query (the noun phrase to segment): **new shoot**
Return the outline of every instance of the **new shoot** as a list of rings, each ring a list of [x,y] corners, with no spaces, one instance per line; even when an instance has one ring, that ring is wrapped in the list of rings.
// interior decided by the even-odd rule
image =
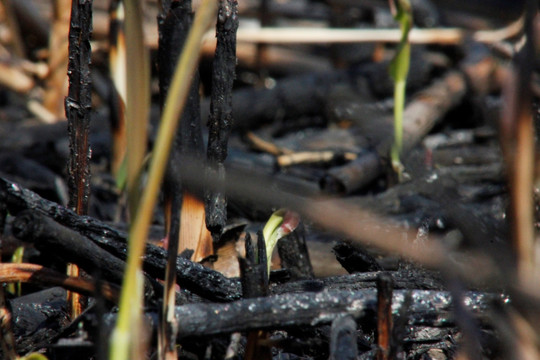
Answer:
[[[403,144],[403,116],[405,101],[406,82],[410,64],[410,56],[411,46],[408,40],[409,32],[412,26],[412,10],[409,0],[389,0],[391,9],[395,20],[399,22],[401,33],[401,39],[398,45],[397,52],[390,65],[390,74],[394,81],[394,141],[392,146],[390,155],[392,167],[398,177],[401,182],[404,168],[400,160]]]

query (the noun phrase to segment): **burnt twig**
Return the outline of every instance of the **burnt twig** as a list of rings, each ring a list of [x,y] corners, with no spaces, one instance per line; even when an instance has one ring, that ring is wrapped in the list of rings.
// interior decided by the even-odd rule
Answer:
[[[88,214],[88,205],[90,193],[90,159],[91,155],[89,141],[90,112],[91,108],[91,80],[90,73],[91,51],[90,40],[92,32],[92,0],[83,0],[81,1],[72,1],[69,34],[69,57],[68,66],[69,88],[68,95],[65,100],[65,110],[68,121],[68,129],[70,148],[70,156],[68,166],[69,205],[77,214],[84,215]],[[82,312],[82,299],[76,294],[68,293],[74,318]],[[69,265],[68,270],[69,275],[77,276],[79,271],[76,265]]]
[[[227,156],[227,145],[233,120],[232,111],[232,88],[235,77],[236,55],[236,33],[238,26],[238,12],[236,0],[221,0],[218,12],[218,19],[216,27],[217,45],[213,64],[211,101],[208,122],[209,131],[207,156],[209,163],[205,176],[212,177],[216,176],[222,179],[225,177],[225,169],[223,164]],[[227,217],[227,201],[222,191],[205,191],[206,225],[212,234],[214,241],[218,240],[226,223]]]
[[[79,214],[86,214],[88,207],[88,199],[90,192],[90,169],[89,165],[90,157],[90,149],[88,141],[88,136],[90,121],[91,99],[91,89],[90,68],[91,54],[90,39],[92,31],[92,0],[72,1],[71,18],[69,36],[69,62],[68,66],[69,84],[69,92],[65,102],[66,115],[68,120],[68,128],[70,143],[69,179],[70,200],[69,206]]]

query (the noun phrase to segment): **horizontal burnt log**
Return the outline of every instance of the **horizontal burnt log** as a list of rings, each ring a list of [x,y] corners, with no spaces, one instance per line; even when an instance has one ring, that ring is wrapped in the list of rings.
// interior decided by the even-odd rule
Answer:
[[[272,286],[270,290],[272,294],[278,294],[320,291],[324,289],[335,291],[348,290],[359,291],[363,289],[372,289],[376,287],[376,282],[377,276],[382,272],[364,272],[362,273],[357,273],[341,276],[335,276],[318,279],[303,280]],[[392,277],[394,281],[394,287],[397,289],[441,290],[442,286],[433,279],[427,276],[423,276],[417,273],[410,273],[406,271],[398,271],[394,272],[388,272]]]
[[[96,219],[86,216],[79,216],[70,210],[53,202],[44,199],[34,193],[0,177],[0,202],[5,202],[10,213],[15,215],[26,209],[31,209],[46,216],[86,237],[99,246],[124,261],[127,256],[127,234],[116,229]],[[177,269],[177,281],[180,286],[202,297],[215,301],[231,301],[241,297],[241,289],[240,282],[229,279],[217,272],[178,256],[176,263]],[[151,277],[164,278],[167,254],[165,250],[151,244],[147,244],[143,262],[144,269]]]
[[[285,329],[290,327],[323,325],[331,323],[340,316],[349,315],[358,321],[372,317],[376,310],[377,296],[375,288],[356,291],[348,290],[338,291],[306,292],[295,294],[274,295],[269,297],[238,300],[227,304],[215,303],[203,303],[178,306],[175,312],[177,318],[182,319],[177,329],[178,338],[197,336],[204,336],[261,329]],[[410,294],[411,300],[408,313],[410,325],[439,326],[443,327],[455,325],[452,310],[452,296],[448,291],[398,290],[394,292],[392,310],[394,315],[398,314],[405,301],[406,295]],[[467,292],[461,299],[466,308],[475,316],[479,316],[486,312],[494,301],[506,301],[505,297],[500,295],[475,292]],[[116,320],[116,315],[110,315],[105,319],[110,324]],[[150,313],[146,316],[154,322],[156,317]]]

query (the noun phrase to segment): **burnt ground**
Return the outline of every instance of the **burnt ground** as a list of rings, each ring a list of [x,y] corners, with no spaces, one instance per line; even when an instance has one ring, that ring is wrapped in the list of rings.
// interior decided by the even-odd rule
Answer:
[[[393,85],[387,71],[394,47],[373,44],[270,46],[258,50],[267,56],[258,62],[240,52],[232,97],[232,130],[225,162],[228,199],[226,226],[215,244],[215,254],[200,264],[181,256],[177,262],[177,304],[179,357],[185,359],[241,358],[251,351],[252,358],[307,359],[404,358],[408,359],[513,358],[516,342],[515,315],[509,303],[515,301],[518,311],[532,299],[512,291],[514,258],[512,254],[507,177],[500,144],[499,123],[505,101],[500,75],[511,71],[511,58],[494,46],[462,43],[455,45],[414,45],[408,86],[405,120],[404,180],[398,182],[389,165],[388,152],[392,137]],[[19,294],[4,286],[12,327],[18,354],[41,350],[51,359],[104,357],[107,337],[116,316],[115,293],[121,282],[126,250],[126,200],[111,174],[112,113],[104,54],[97,50],[92,61],[94,91],[90,121],[91,176],[88,217],[81,217],[67,209],[69,198],[67,166],[70,156],[66,121],[45,124],[27,110],[27,95],[0,88],[0,208],[6,220],[1,239],[2,266],[10,264],[15,248],[24,247],[23,263],[42,266],[29,272]],[[155,358],[155,332],[160,307],[166,252],[160,246],[165,232],[162,198],[155,214],[145,259],[146,318],[148,322],[148,353]],[[255,238],[272,212],[282,206],[300,212],[300,226],[278,244],[267,285],[253,255],[245,255],[246,237]],[[74,287],[58,277],[67,262],[80,264],[88,281],[86,311],[76,319],[69,319],[65,291]],[[415,251],[437,242],[449,256],[440,265],[418,256],[416,261],[381,246],[369,236],[374,231],[382,243],[385,237]],[[200,66],[201,122],[205,144],[208,140],[209,97],[212,89],[212,56],[203,56]],[[367,6],[347,15],[337,11],[340,27],[377,20],[389,13]],[[333,214],[358,233],[318,220],[337,207],[327,207],[325,201],[336,201],[342,211]],[[151,149],[159,121],[159,96],[154,90],[149,131]],[[202,190],[196,180],[204,174],[200,167],[186,164],[184,186]],[[378,215],[374,223],[363,224],[348,207]],[[497,271],[473,262],[480,253],[499,266]],[[114,285],[109,293],[97,293],[92,286],[105,281]],[[331,8],[317,2],[313,17],[329,15]],[[247,271],[240,277],[237,256],[248,258]],[[4,266],[3,277],[24,273]],[[385,316],[393,318],[391,329],[383,327]],[[320,213],[307,211],[306,207],[320,205]]]

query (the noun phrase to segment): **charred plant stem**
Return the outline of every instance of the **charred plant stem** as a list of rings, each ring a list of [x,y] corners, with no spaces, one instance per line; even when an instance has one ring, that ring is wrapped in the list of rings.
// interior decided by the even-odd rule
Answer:
[[[90,58],[91,54],[90,41],[92,29],[92,0],[83,0],[81,1],[73,1],[71,11],[71,18],[69,36],[69,61],[68,65],[69,85],[69,91],[65,103],[66,114],[68,121],[68,129],[70,142],[69,181],[70,198],[69,207],[79,214],[84,215],[88,210],[88,199],[90,191],[90,170],[89,166],[90,156],[90,148],[88,140],[88,136],[90,121],[91,99]]]
[[[393,279],[388,273],[381,273],[377,278],[377,325],[378,345],[379,347],[377,355],[377,360],[388,360],[391,346],[392,334],[392,305],[393,283]]]
[[[69,205],[77,214],[84,215],[88,213],[88,200],[90,193],[90,148],[88,135],[89,133],[91,102],[91,82],[90,73],[91,51],[90,40],[92,32],[92,0],[83,0],[79,1],[72,1],[70,26],[69,31],[69,57],[68,66],[69,88],[68,95],[65,101],[65,109],[68,122],[68,129],[70,148],[70,157],[68,167],[69,178],[68,183],[70,194]],[[80,296],[69,293],[72,316],[76,316],[82,312],[82,306]],[[72,265],[67,268],[70,275],[77,276],[79,272],[76,266]]]
[[[225,178],[225,170],[223,164],[227,156],[227,145],[233,120],[232,113],[232,88],[235,77],[236,55],[236,33],[238,26],[238,12],[236,0],[219,0],[218,18],[216,27],[217,45],[213,64],[210,112],[207,125],[209,129],[207,157],[210,162],[206,172],[207,177],[217,177],[221,179]],[[206,225],[210,231],[214,240],[218,240],[227,219],[227,201],[223,191],[205,191]]]

